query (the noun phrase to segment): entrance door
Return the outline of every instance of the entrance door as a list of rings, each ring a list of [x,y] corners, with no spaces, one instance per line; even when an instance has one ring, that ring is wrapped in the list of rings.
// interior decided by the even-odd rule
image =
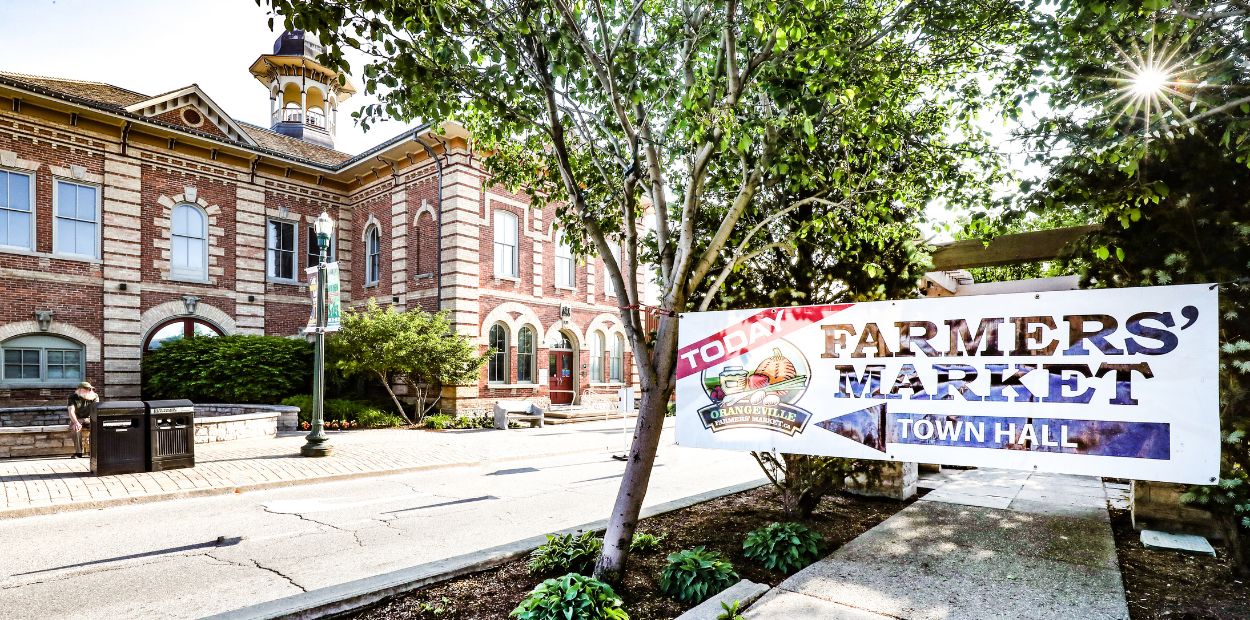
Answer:
[[[573,351],[557,350],[550,351],[549,382],[550,399],[552,404],[572,404],[574,393],[573,362]]]

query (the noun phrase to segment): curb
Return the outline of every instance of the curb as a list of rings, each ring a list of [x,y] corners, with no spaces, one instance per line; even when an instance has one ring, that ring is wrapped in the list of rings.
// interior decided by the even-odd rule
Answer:
[[[484,571],[523,557],[546,541],[546,535],[539,535],[483,550],[294,595],[207,617],[211,620],[308,619],[340,617],[380,602],[384,599],[456,578],[463,575]],[[642,508],[640,519],[663,514],[732,494],[754,489],[767,484],[767,480],[762,478]],[[591,531],[602,532],[608,521],[604,519],[553,532],[558,534]]]
[[[11,509],[0,509],[0,521],[51,514],[151,503],[169,500],[206,497],[253,491],[393,475],[454,468],[484,466],[494,463],[504,463],[521,460],[547,458],[604,451],[602,447],[597,446],[593,448],[586,448],[511,456],[503,458],[422,465],[393,469],[338,474],[289,480],[283,480],[217,487],[162,492],[145,495],[43,505]]]

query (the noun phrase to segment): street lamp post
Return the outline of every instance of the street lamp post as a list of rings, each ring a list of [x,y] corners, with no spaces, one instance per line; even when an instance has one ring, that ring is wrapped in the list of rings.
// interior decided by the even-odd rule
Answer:
[[[328,444],[328,438],[324,430],[324,375],[325,353],[325,329],[327,321],[326,300],[326,274],[329,242],[334,223],[327,213],[323,212],[314,223],[319,253],[317,272],[314,337],[313,410],[311,432],[306,436],[307,442],[301,449],[301,455],[308,457],[329,456],[334,448]]]

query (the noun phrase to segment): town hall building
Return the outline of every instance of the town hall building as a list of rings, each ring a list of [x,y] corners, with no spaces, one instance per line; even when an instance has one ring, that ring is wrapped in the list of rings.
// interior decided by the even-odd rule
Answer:
[[[482,411],[499,398],[558,404],[590,402],[630,383],[633,366],[619,318],[619,303],[599,259],[576,259],[561,240],[554,207],[532,208],[525,196],[492,185],[462,126],[411,130],[356,156],[333,149],[340,109],[356,90],[315,59],[319,47],[299,31],[282,33],[270,54],[261,55],[249,69],[270,98],[270,128],[235,121],[195,84],[153,96],[98,82],[0,72],[0,406],[61,402],[82,379],[92,381],[108,400],[139,397],[142,356],[166,339],[192,335],[261,334],[298,338],[311,309],[304,270],[319,261],[311,224],[325,210],[337,223],[330,251],[341,267],[343,303],[358,308],[370,299],[400,309],[446,310],[460,333],[495,351],[477,384],[444,389],[444,411]]]

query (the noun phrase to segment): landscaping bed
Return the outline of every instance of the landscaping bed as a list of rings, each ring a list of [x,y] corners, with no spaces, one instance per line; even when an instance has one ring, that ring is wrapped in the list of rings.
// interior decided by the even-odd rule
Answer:
[[[772,486],[753,489],[643,520],[638,531],[665,536],[656,552],[631,554],[623,585],[616,589],[631,620],[657,620],[674,618],[693,606],[681,603],[659,591],[658,576],[670,553],[699,546],[718,552],[732,563],[741,578],[776,586],[788,575],[767,571],[743,558],[743,542],[748,532],[775,522],[789,521],[781,510]],[[455,579],[385,601],[353,617],[362,619],[379,620],[385,619],[496,620],[505,618],[531,590],[546,577],[529,575],[526,558],[493,569]],[[801,522],[823,535],[822,557],[899,511],[910,503],[840,494],[826,497],[811,518]]]
[[[1250,617],[1250,581],[1235,578],[1223,546],[1215,543],[1216,557],[1183,553],[1178,551],[1145,548],[1140,541],[1140,533],[1133,528],[1128,510],[1112,509],[1111,516],[1120,567],[1123,577],[1131,620],[1244,620]]]

